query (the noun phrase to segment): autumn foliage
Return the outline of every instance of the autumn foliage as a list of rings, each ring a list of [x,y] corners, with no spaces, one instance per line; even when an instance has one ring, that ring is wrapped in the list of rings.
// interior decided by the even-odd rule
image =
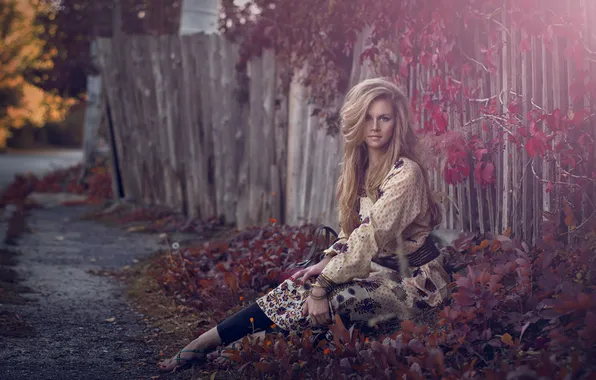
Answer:
[[[264,341],[256,343],[245,340],[242,347],[227,352],[243,376],[252,378],[268,373],[274,378],[402,378],[478,378],[499,379],[506,375],[531,378],[588,378],[595,375],[596,367],[587,359],[596,355],[594,344],[596,337],[596,265],[593,254],[596,244],[593,236],[574,249],[565,249],[561,244],[541,242],[533,249],[504,235],[496,236],[487,235],[467,243],[460,252],[451,251],[449,266],[454,273],[451,295],[434,322],[423,324],[407,320],[396,330],[392,330],[346,325],[338,319],[327,336],[315,336],[309,331],[301,335],[268,334]],[[290,264],[300,260],[310,245],[310,226],[296,228],[272,225],[258,229],[250,229],[225,242],[210,242],[198,247],[177,247],[163,256],[162,270],[157,275],[166,292],[183,304],[199,310],[213,310],[211,323],[220,321],[279,283],[279,276]]]

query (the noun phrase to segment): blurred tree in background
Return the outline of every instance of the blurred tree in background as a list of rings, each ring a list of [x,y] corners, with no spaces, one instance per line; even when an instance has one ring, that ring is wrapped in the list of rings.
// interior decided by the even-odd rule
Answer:
[[[45,91],[63,97],[83,99],[86,91],[86,81],[87,75],[96,73],[97,69],[93,65],[90,52],[90,43],[94,37],[109,37],[111,32],[111,7],[112,1],[98,0],[94,1],[86,0],[65,0],[60,2],[49,0],[32,0],[35,11],[35,16],[33,22],[35,37],[39,39],[41,48],[38,56],[32,59],[24,73],[26,80]]]
[[[142,34],[146,35],[177,34],[180,20],[180,1],[165,2],[157,0],[0,0],[0,147],[5,146],[7,138],[10,147],[23,148],[39,145],[57,145],[73,147],[80,146],[87,93],[87,76],[98,73],[94,66],[91,51],[91,43],[95,38],[112,37],[113,26],[117,23],[122,34]],[[119,19],[114,19],[114,6],[119,8]]]
[[[85,98],[87,74],[97,74],[97,69],[93,64],[90,50],[91,40],[100,37],[111,37],[114,21],[113,12],[115,0],[32,0],[35,10],[34,29],[35,37],[41,41],[41,50],[38,57],[32,60],[25,71],[26,80],[44,90],[61,96],[81,99]],[[119,0],[122,33],[130,34],[176,34],[178,30],[180,11],[180,1],[167,2],[156,0]]]
[[[23,63],[21,58],[22,52],[30,37],[26,31],[23,32],[21,28],[24,18],[23,14],[17,9],[17,4],[16,0],[0,0],[0,148],[4,146],[9,135],[8,128],[12,123],[13,116],[11,110],[21,105],[23,93],[21,75],[23,67]]]

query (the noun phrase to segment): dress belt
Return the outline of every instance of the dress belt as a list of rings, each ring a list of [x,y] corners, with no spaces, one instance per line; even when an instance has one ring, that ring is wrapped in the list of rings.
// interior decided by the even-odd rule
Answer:
[[[420,247],[415,251],[407,255],[408,261],[410,267],[420,267],[440,256],[440,252],[431,237],[427,237],[421,247]],[[372,261],[380,265],[396,271],[400,272],[399,262],[396,256],[385,256],[387,257],[374,258]]]

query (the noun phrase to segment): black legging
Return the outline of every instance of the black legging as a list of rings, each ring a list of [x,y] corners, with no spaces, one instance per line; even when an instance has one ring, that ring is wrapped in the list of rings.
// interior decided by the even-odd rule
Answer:
[[[256,303],[253,304],[241,310],[217,325],[217,330],[221,339],[223,344],[227,345],[247,335],[264,330],[267,331],[273,330],[272,325],[274,324]],[[251,317],[253,320],[251,323]]]

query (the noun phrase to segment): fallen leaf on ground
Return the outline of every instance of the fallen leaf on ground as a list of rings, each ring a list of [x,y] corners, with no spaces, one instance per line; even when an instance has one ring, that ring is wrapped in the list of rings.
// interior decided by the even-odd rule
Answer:
[[[217,371],[215,372],[212,374],[211,373],[210,380],[214,380],[216,377]]]
[[[64,236],[56,236],[56,237],[55,239],[59,241],[63,241],[64,240]]]
[[[115,317],[111,317],[107,319],[104,321],[111,323],[115,321],[116,319]]]
[[[134,226],[127,229],[127,232],[138,232],[143,231],[147,228],[144,226]]]
[[[510,346],[513,346],[514,342],[513,344],[512,336],[509,333],[505,333],[505,334],[501,336],[501,341],[506,344]]]

